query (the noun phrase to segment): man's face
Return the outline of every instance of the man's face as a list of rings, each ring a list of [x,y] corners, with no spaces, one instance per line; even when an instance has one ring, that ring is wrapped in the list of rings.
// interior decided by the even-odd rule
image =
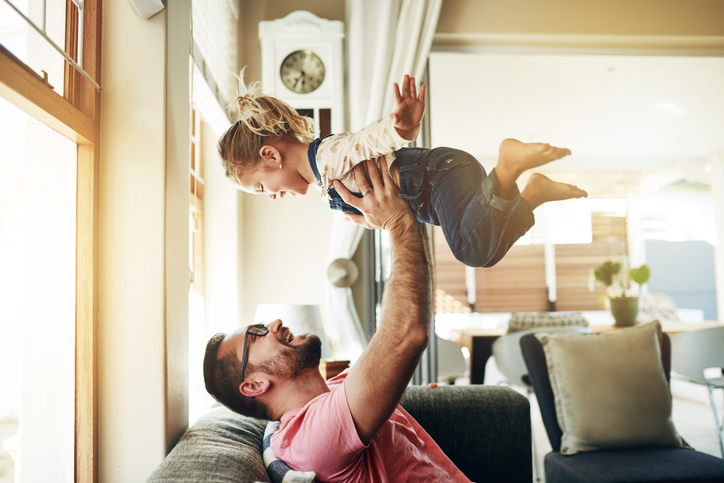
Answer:
[[[250,376],[252,371],[267,374],[282,379],[293,380],[308,370],[318,368],[321,355],[321,340],[315,335],[304,335],[296,336],[278,319],[266,325],[270,332],[262,337],[247,335],[247,350],[248,358],[246,374]],[[243,327],[229,334],[220,345],[218,356],[222,357],[234,350],[239,361],[243,360],[244,339],[247,327]]]

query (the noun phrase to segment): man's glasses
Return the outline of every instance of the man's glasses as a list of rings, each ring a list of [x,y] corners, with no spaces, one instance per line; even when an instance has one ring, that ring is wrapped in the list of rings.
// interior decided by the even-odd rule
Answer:
[[[256,324],[248,326],[245,332],[241,373],[241,382],[243,382],[245,378],[244,375],[248,359],[247,345],[249,337],[247,336],[251,335],[257,337],[263,337],[269,333],[269,329],[263,324]]]

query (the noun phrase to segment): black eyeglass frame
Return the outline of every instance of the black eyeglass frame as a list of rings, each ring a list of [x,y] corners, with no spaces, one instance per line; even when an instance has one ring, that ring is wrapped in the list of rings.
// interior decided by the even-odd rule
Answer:
[[[244,375],[248,360],[248,353],[247,349],[248,337],[250,335],[257,337],[264,337],[269,333],[269,329],[265,325],[260,323],[248,326],[245,332],[244,339],[241,373],[241,381],[243,384],[245,377]]]

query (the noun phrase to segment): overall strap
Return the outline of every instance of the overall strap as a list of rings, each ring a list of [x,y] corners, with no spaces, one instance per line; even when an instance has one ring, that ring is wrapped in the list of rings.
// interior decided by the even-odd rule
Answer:
[[[330,134],[322,138],[318,138],[313,141],[309,146],[308,151],[308,159],[311,168],[317,180],[320,187],[322,187],[321,176],[317,167],[316,159],[316,155],[319,147],[322,141],[328,137],[333,136]]]

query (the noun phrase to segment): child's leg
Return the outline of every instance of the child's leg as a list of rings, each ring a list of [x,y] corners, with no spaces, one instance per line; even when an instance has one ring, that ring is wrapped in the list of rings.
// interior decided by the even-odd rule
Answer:
[[[423,178],[417,185],[429,193],[429,203],[425,204],[435,212],[432,221],[439,221],[447,242],[456,259],[471,267],[491,266],[503,256],[518,238],[527,232],[534,223],[534,217],[531,209],[521,197],[516,186],[512,187],[515,193],[510,200],[501,197],[496,172],[486,175],[481,165],[471,156],[466,153],[448,148],[441,148],[431,151],[432,156],[440,159],[440,163],[431,163],[435,169],[428,165]]]
[[[588,193],[572,185],[554,181],[539,173],[533,173],[520,195],[521,200],[510,213],[510,224],[501,233],[501,237],[495,252],[483,266],[492,267],[502,259],[513,245],[533,224],[533,215],[532,211],[543,203],[550,201],[557,201],[574,198],[586,197]],[[483,190],[494,190],[494,184],[490,183],[495,175],[495,170],[486,180]],[[521,226],[524,230],[516,229]]]
[[[545,164],[571,154],[571,150],[556,147],[541,143],[523,143],[514,139],[505,139],[501,144],[499,150],[499,158],[495,170],[498,179],[499,195],[506,199],[511,199],[517,194],[516,183],[519,176],[526,170]]]

